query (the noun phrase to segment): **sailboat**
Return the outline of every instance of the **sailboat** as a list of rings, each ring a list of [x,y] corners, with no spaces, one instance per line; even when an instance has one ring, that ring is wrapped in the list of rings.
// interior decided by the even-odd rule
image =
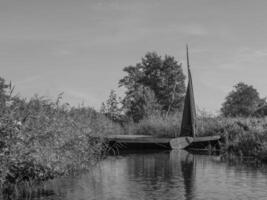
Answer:
[[[143,148],[152,148],[150,147],[157,148],[167,148],[171,147],[173,149],[187,149],[193,151],[213,151],[214,148],[219,150],[221,145],[219,140],[221,139],[220,135],[208,136],[200,136],[202,137],[197,136],[196,110],[195,105],[193,87],[192,77],[190,69],[189,59],[188,46],[186,46],[187,67],[188,73],[188,81],[184,103],[182,119],[181,124],[180,133],[178,137],[170,139],[171,138],[161,138],[153,137],[149,135],[110,135],[106,137],[110,144],[124,144],[123,146]]]
[[[170,140],[170,145],[172,149],[184,149],[190,146],[192,151],[193,150],[207,150],[211,151],[212,145],[216,147],[217,149],[221,147],[220,146],[219,140],[222,138],[218,135],[210,136],[196,137],[196,130],[197,126],[196,121],[196,113],[194,97],[193,86],[192,78],[190,68],[189,60],[188,45],[186,47],[187,64],[188,74],[188,82],[186,94],[184,101],[184,105],[182,119],[180,132],[179,137]]]
[[[187,66],[188,74],[188,82],[185,99],[184,100],[184,105],[182,119],[180,133],[179,137],[173,138],[170,142],[172,149],[183,149],[190,145],[193,141],[195,136],[196,130],[196,113],[194,97],[193,88],[192,76],[191,75],[189,60],[188,45],[186,45]]]

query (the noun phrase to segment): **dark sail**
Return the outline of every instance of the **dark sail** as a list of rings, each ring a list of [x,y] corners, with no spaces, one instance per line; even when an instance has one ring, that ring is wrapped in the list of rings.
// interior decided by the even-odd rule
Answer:
[[[192,79],[190,69],[188,51],[188,45],[187,47],[187,58],[188,76],[188,84],[185,98],[184,103],[183,115],[182,120],[180,135],[180,137],[188,136],[193,137],[195,136],[196,128],[196,113],[194,97]]]

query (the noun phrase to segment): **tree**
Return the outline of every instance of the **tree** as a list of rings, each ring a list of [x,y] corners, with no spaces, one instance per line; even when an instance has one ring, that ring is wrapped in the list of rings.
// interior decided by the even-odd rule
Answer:
[[[158,103],[155,97],[155,95],[153,91],[147,87],[140,85],[140,86],[130,93],[123,99],[122,104],[123,102],[124,109],[126,116],[130,116],[133,120],[133,121],[137,122],[143,118],[155,113],[159,112],[161,110],[161,106]]]
[[[222,105],[221,111],[224,116],[229,117],[236,117],[238,116],[245,117],[253,115],[255,111],[257,111],[258,108],[264,104],[265,104],[265,100],[260,98],[258,92],[253,86],[240,82],[234,86],[234,90],[231,91],[226,98],[224,103]]]
[[[6,80],[0,77],[0,110],[1,110],[6,106],[6,102],[9,100],[10,96],[8,93],[8,89],[11,89],[11,84],[12,83],[8,84],[4,81]]]
[[[149,52],[142,58],[141,63],[138,63],[134,66],[128,66],[122,70],[128,74],[119,81],[119,87],[126,87],[126,94],[123,100],[123,107],[127,110],[126,114],[127,113],[137,121],[144,117],[144,112],[139,107],[144,104],[142,95],[143,93],[139,91],[145,91],[149,89],[153,94],[157,103],[161,108],[162,111],[167,112],[167,110],[174,111],[178,111],[182,109],[183,99],[185,91],[185,86],[184,82],[185,78],[180,64],[171,56],[167,55],[163,58],[154,52]]]
[[[116,94],[114,90],[111,90],[109,96],[109,97],[105,103],[102,103],[102,105],[100,111],[102,113],[106,115],[106,116],[114,121],[118,121],[120,117],[121,109],[119,107],[119,101]]]

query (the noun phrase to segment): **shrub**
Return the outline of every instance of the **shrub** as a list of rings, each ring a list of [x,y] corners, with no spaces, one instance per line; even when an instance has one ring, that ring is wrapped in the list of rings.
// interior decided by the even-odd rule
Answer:
[[[41,97],[35,96],[29,101],[16,97],[11,97],[6,101],[6,105],[2,107],[0,118],[0,187],[5,191],[12,186],[14,188],[26,182],[40,182],[54,177],[60,175],[66,175],[80,170],[87,169],[99,159],[105,150],[101,136],[108,134],[118,134],[123,131],[120,126],[114,123],[103,115],[88,107],[81,107],[77,108],[71,107],[67,104],[60,104],[61,95],[55,102]],[[93,136],[99,136],[98,139]]]
[[[228,151],[232,151],[241,155],[248,156],[255,156],[266,148],[267,140],[267,133],[266,129],[267,125],[267,121],[266,118],[235,118],[213,117],[201,116],[199,119],[199,125],[197,131],[199,136],[221,135],[225,141],[226,145]]]
[[[179,134],[180,130],[180,128],[181,118],[179,113],[175,113],[167,116],[167,117],[160,114],[154,114],[145,118],[138,123],[130,123],[128,126],[128,134],[146,135],[150,135],[158,137],[175,137]]]

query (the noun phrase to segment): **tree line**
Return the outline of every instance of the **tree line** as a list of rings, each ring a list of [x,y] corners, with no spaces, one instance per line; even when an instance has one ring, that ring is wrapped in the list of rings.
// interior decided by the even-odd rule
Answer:
[[[119,98],[115,92],[115,90],[111,90],[108,100],[104,103],[102,103],[101,112],[105,114],[112,119],[116,121],[120,121],[126,118],[137,122],[150,115],[156,113],[164,115],[174,112],[182,112],[183,101],[185,94],[185,75],[182,69],[182,64],[176,60],[173,56],[166,55],[163,57],[154,52],[148,52],[137,64],[128,66],[122,70],[127,74],[118,82],[118,86],[126,89],[125,95],[123,98]],[[240,82],[233,86],[233,90],[229,92],[224,101],[220,110],[220,115],[227,117],[245,117],[254,116],[261,117],[267,114],[266,98],[260,98],[259,93],[253,86],[242,82]]]

